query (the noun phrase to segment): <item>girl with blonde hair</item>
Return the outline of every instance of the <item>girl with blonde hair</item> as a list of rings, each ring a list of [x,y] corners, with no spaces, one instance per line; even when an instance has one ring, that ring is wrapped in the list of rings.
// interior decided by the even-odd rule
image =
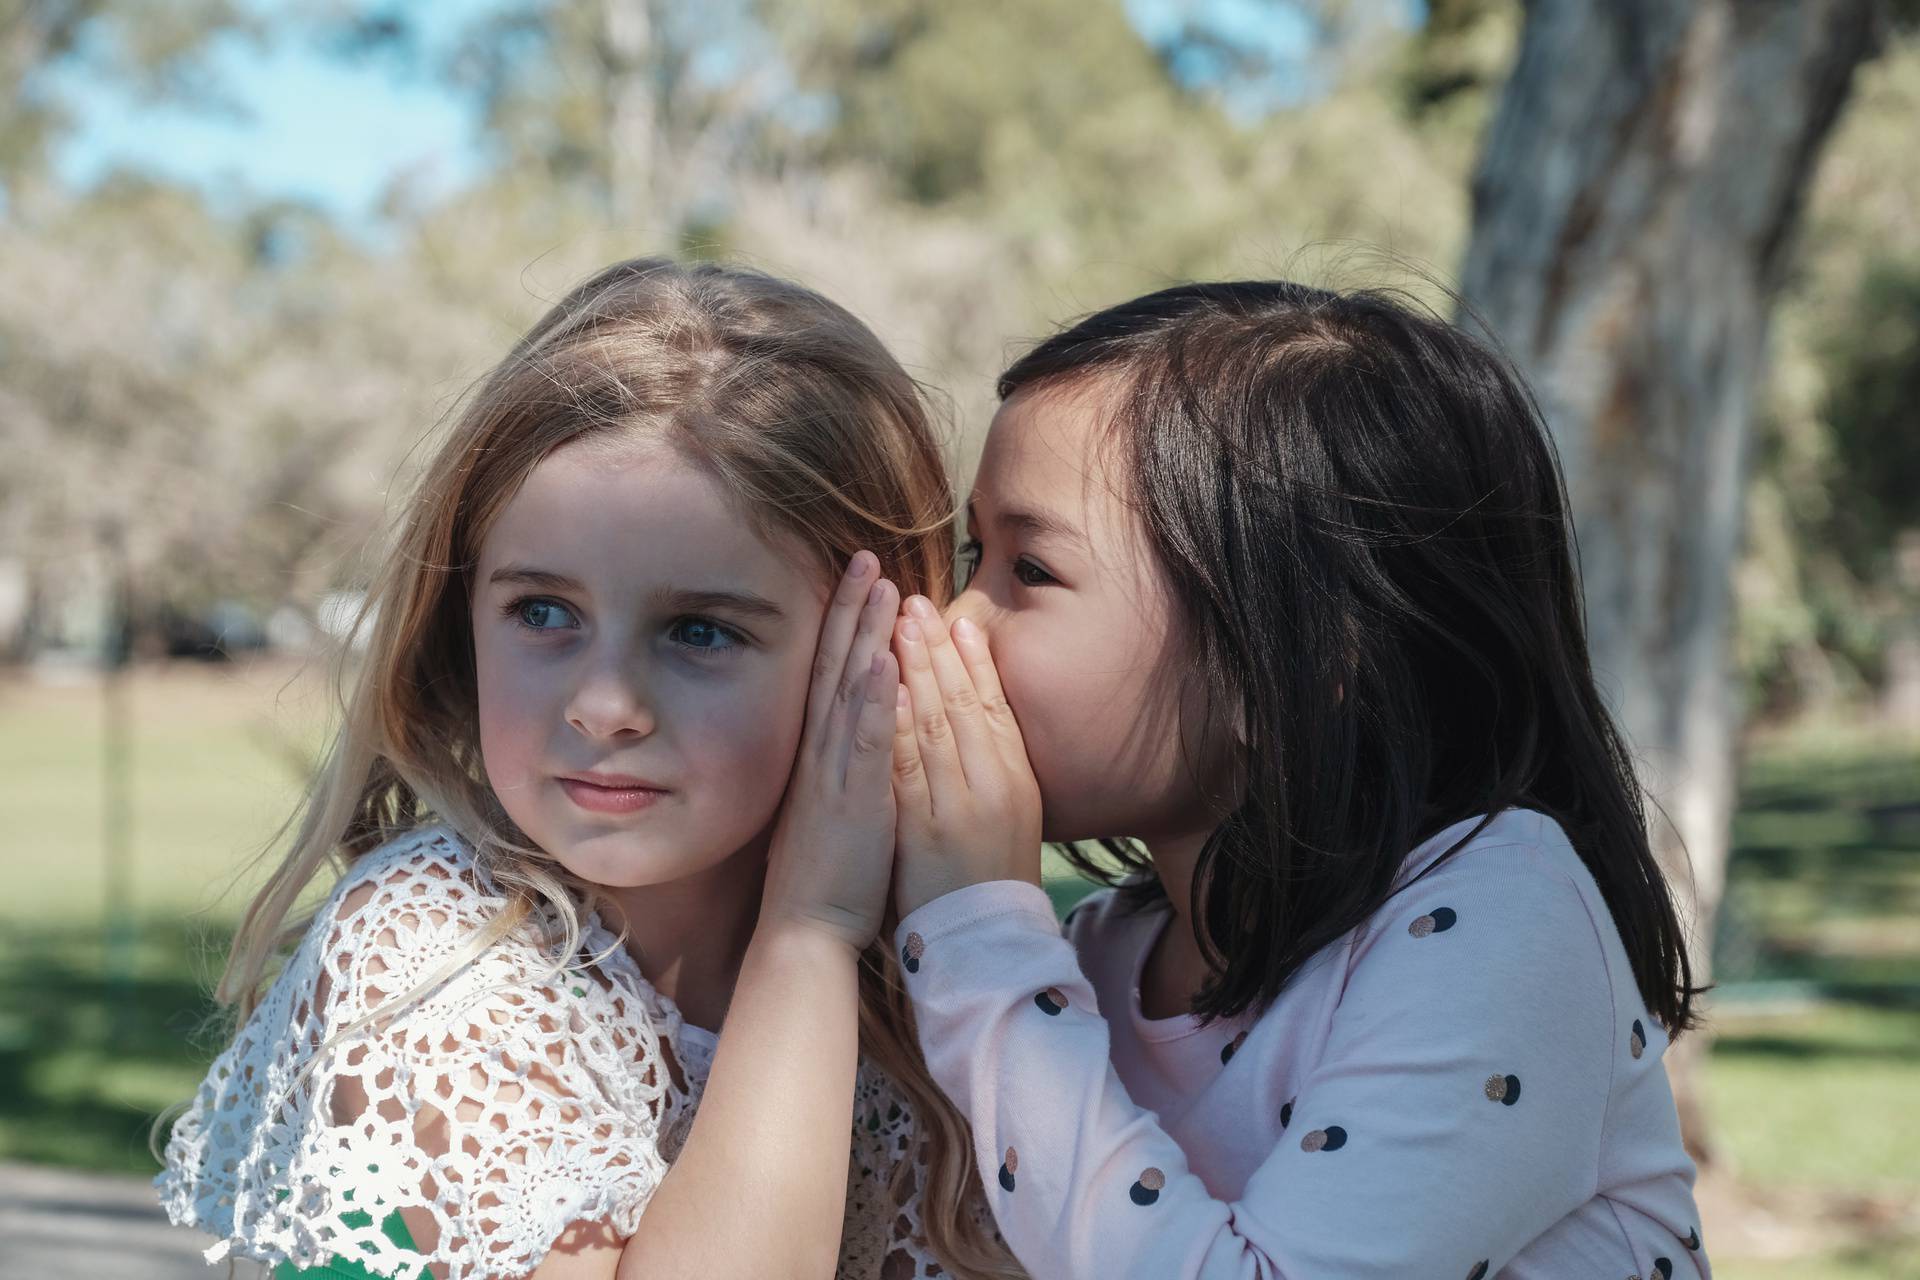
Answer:
[[[860,321],[814,292],[747,270],[639,259],[607,267],[556,304],[482,383],[420,480],[369,596],[342,725],[295,821],[285,858],[248,907],[217,994],[239,1026],[171,1134],[157,1186],[171,1218],[219,1237],[209,1254],[263,1260],[278,1278],[379,1277],[960,1276],[1018,1274],[983,1207],[966,1124],[928,1078],[883,926],[895,830],[890,775],[898,668],[887,648],[902,592],[946,596],[951,565],[948,482],[918,387]],[[298,907],[327,868],[341,873],[316,911]]]

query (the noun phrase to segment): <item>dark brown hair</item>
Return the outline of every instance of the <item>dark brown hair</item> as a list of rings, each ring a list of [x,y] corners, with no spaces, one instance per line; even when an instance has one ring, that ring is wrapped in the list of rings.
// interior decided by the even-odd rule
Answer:
[[[1204,845],[1194,876],[1192,920],[1213,972],[1193,1008],[1209,1020],[1271,1003],[1307,959],[1381,909],[1408,850],[1451,824],[1519,806],[1554,818],[1594,877],[1617,926],[1647,1009],[1675,1035],[1694,1024],[1692,974],[1671,892],[1653,855],[1630,755],[1593,682],[1563,476],[1542,415],[1521,378],[1501,356],[1443,319],[1387,291],[1339,293],[1283,282],[1236,282],[1172,287],[1094,314],[1042,342],[1001,376],[999,396],[1097,378],[1106,382],[1137,508],[1173,589],[1213,710],[1236,709],[1244,729],[1245,788]],[[1124,906],[1143,909],[1164,900],[1164,888],[1136,847],[1107,839],[1107,861],[1067,850],[1081,871],[1120,888]]]

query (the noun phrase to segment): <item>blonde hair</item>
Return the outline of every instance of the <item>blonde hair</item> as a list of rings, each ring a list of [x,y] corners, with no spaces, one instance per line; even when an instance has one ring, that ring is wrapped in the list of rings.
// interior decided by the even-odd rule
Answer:
[[[530,843],[503,811],[481,768],[469,611],[470,578],[487,531],[537,463],[561,446],[588,437],[658,431],[713,473],[763,530],[789,532],[818,555],[823,575],[836,574],[858,548],[872,549],[901,591],[943,599],[951,589],[953,496],[921,391],[864,323],[813,291],[748,269],[640,258],[610,265],[574,289],[533,326],[466,404],[402,513],[392,546],[360,614],[368,645],[354,677],[340,669],[343,722],[300,807],[280,833],[294,831],[287,854],[247,908],[215,995],[243,1021],[258,1001],[269,965],[312,921],[289,917],[325,863],[342,869],[395,835],[444,820],[471,844],[476,862],[512,903],[447,971],[518,929],[540,927],[557,963],[580,948],[581,908],[599,895]],[[1023,1273],[962,1202],[978,1178],[968,1123],[933,1083],[917,1046],[911,1010],[885,932],[861,958],[860,1046],[912,1105],[927,1170],[921,1209],[928,1244],[956,1276],[1016,1276]],[[441,973],[376,1012],[382,1018],[427,990]],[[901,1152],[895,1190],[913,1170]]]

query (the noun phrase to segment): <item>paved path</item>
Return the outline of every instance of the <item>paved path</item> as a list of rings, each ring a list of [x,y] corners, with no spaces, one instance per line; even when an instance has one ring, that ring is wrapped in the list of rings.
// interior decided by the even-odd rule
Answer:
[[[0,1162],[0,1280],[226,1280],[226,1267],[208,1267],[200,1253],[212,1241],[188,1229],[171,1227],[155,1200],[151,1184],[139,1177],[93,1174]],[[262,1280],[263,1270],[250,1264],[234,1267],[234,1280]]]

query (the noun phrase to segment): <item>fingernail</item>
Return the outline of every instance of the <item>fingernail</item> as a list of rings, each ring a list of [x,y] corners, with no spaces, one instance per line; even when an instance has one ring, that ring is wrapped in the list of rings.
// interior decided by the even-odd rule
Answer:
[[[977,639],[980,633],[978,628],[970,619],[963,617],[956,620],[951,627],[952,633],[956,639],[971,641]]]
[[[857,579],[864,577],[870,571],[870,567],[874,560],[865,551],[855,553],[849,565],[848,573],[852,578]]]
[[[902,622],[901,631],[902,638],[910,642],[919,643],[922,639],[922,631],[918,622],[910,618]]]
[[[879,602],[884,594],[886,583],[885,578],[876,581],[870,590],[867,600],[867,604],[875,604]]]
[[[930,619],[938,614],[930,600],[924,597],[915,595],[909,602],[911,610],[923,617]]]

